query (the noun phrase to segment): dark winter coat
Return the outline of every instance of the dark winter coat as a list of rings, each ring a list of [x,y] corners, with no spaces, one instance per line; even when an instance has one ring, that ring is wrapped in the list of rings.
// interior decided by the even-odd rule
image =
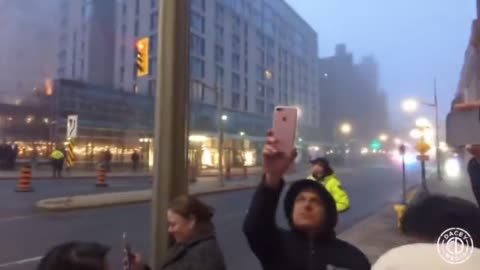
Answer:
[[[210,235],[211,236],[205,236],[197,237],[187,243],[174,245],[169,251],[166,259],[161,269],[164,270],[225,270],[226,268],[223,256],[217,241],[216,241],[215,237]]]
[[[367,270],[371,268],[369,261],[361,251],[348,243],[338,239],[335,234],[334,229],[337,223],[338,215],[334,199],[322,185],[310,180],[300,180],[293,184],[285,196],[284,207],[285,213],[291,229],[285,230],[278,227],[275,222],[275,214],[283,186],[277,189],[270,188],[261,183],[255,194],[245,221],[243,229],[251,249],[260,261],[264,270],[328,270],[332,269],[353,270]],[[322,231],[313,238],[294,228],[292,220],[293,207],[295,199],[299,193],[306,189],[312,190],[318,194],[323,201],[326,209],[326,219]]]
[[[468,172],[470,179],[473,193],[474,193],[476,200],[478,206],[480,207],[480,164],[478,160],[474,158],[473,158],[469,161],[468,166]]]

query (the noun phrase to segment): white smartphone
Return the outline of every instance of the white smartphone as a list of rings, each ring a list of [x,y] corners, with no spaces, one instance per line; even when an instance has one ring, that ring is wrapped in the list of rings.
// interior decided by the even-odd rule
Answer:
[[[278,141],[277,148],[279,151],[287,154],[291,153],[295,146],[295,138],[297,129],[298,109],[299,108],[287,106],[278,106],[274,108],[273,123],[273,129],[274,135]]]
[[[454,147],[458,147],[477,144],[480,144],[480,109],[470,109],[472,110],[467,110],[450,112],[447,116],[446,125],[446,134],[447,144]]]

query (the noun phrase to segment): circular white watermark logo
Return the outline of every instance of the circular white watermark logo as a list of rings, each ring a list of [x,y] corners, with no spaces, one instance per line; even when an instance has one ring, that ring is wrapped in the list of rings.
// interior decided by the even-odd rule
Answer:
[[[438,239],[437,244],[437,249],[438,253],[444,261],[450,264],[461,264],[469,260],[473,253],[474,249],[474,245],[473,240],[469,233],[463,229],[455,227],[456,228],[450,228],[446,230],[442,233]]]

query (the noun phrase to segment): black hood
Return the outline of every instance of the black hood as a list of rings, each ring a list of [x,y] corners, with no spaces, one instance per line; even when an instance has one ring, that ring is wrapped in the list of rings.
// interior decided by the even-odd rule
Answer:
[[[336,206],[334,199],[331,195],[325,188],[323,185],[315,181],[304,179],[295,182],[291,185],[285,196],[284,205],[284,209],[286,217],[291,228],[295,230],[292,219],[293,209],[295,200],[298,194],[305,190],[311,190],[317,193],[325,205],[326,215],[325,223],[321,232],[319,236],[323,238],[335,236],[335,227],[337,223],[338,217]]]
[[[332,168],[328,159],[326,158],[321,157],[312,160],[309,162],[313,165],[319,165],[323,167],[324,168],[324,172],[322,177],[326,177],[331,175],[334,174],[334,170]]]

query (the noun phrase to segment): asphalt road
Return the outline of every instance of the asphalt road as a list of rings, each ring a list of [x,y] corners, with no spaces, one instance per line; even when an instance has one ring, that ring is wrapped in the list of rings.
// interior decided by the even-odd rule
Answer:
[[[130,205],[59,213],[40,213],[32,209],[31,203],[40,197],[50,196],[67,191],[74,193],[99,192],[91,183],[77,181],[61,187],[42,189],[40,183],[35,186],[43,192],[24,194],[13,193],[7,182],[0,182],[0,244],[2,252],[0,254],[0,269],[32,269],[49,247],[68,240],[98,241],[110,245],[112,249],[110,257],[112,269],[121,269],[121,237],[123,232],[127,232],[133,248],[148,258],[150,246],[150,216],[151,208],[149,204]],[[388,204],[400,199],[401,176],[398,168],[382,165],[358,168],[340,175],[345,187],[351,198],[351,209],[340,216],[339,233]],[[258,263],[249,250],[240,229],[251,198],[253,190],[242,191],[203,196],[203,200],[216,208],[215,222],[217,227],[217,234],[225,256],[229,269],[259,269]],[[132,181],[120,180],[111,183],[115,191],[135,188],[144,188],[149,185],[147,179],[136,181],[132,186]],[[409,185],[417,184],[419,175],[417,168],[410,168]],[[285,226],[284,213],[278,212],[278,218],[280,226]],[[44,187],[51,187],[47,180]]]

